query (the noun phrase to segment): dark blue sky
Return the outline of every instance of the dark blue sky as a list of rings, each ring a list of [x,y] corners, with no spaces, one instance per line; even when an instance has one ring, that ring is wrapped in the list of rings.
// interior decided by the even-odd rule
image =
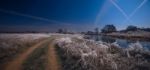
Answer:
[[[124,11],[127,16],[128,17],[125,17],[121,11],[109,0],[0,0],[0,30],[3,31],[27,31],[31,30],[44,31],[55,31],[60,28],[66,28],[70,30],[76,31],[80,31],[91,30],[95,28],[96,27],[102,28],[104,25],[109,24],[114,24],[118,29],[122,29],[126,27],[128,26],[126,25],[135,25],[141,27],[150,27],[150,13],[149,15],[150,9],[150,2],[149,0],[145,1],[141,7],[140,6],[130,18],[131,13],[145,0],[112,0]],[[126,19],[130,16],[129,21]]]

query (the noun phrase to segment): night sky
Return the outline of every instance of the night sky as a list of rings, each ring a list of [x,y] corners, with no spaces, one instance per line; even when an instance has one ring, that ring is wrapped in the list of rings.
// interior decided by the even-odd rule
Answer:
[[[83,31],[92,30],[97,27],[101,28],[108,24],[112,24],[116,26],[118,30],[124,29],[129,25],[134,25],[140,27],[150,27],[150,0],[0,0],[0,31],[55,31],[60,28],[64,28],[73,31]]]

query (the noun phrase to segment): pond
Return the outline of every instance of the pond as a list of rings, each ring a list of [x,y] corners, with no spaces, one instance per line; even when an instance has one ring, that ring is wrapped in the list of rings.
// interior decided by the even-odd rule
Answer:
[[[150,41],[145,41],[131,40],[125,39],[110,37],[112,36],[108,36],[94,35],[86,35],[85,38],[90,39],[97,41],[101,41],[109,43],[114,43],[115,42],[120,45],[120,46],[124,48],[128,47],[131,43],[136,43],[137,41],[145,48],[149,49],[150,51]]]

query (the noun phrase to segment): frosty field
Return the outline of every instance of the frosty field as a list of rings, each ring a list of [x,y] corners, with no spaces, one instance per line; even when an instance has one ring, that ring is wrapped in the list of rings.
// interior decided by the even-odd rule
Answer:
[[[44,34],[0,34],[0,69],[5,70],[150,70],[150,51],[147,49],[143,48],[143,46],[138,42],[130,44],[127,48],[123,48],[116,43],[108,43],[100,41],[96,41],[88,39],[84,39],[84,35],[76,34],[46,34],[42,33]]]

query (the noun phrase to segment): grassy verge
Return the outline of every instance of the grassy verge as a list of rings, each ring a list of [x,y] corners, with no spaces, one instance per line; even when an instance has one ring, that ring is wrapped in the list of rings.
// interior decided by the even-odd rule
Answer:
[[[80,56],[79,58],[72,55],[67,56],[69,55],[65,55],[66,53],[67,52],[59,47],[57,46],[59,45],[55,45],[55,50],[56,48],[57,54],[59,59],[58,59],[60,63],[62,66],[61,65],[62,69],[60,70],[86,70],[86,68],[83,68],[81,63],[79,62],[78,64],[79,59],[80,61]]]

